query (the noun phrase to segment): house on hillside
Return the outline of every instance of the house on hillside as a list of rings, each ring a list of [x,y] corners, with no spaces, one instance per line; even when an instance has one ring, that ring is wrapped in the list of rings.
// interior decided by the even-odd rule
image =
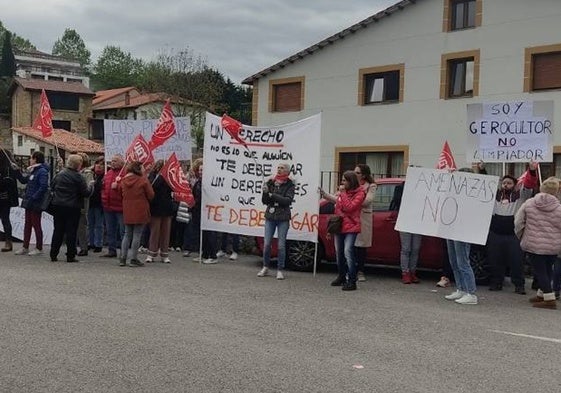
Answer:
[[[445,140],[449,142],[458,165],[469,165],[466,156],[466,104],[505,101],[554,101],[554,123],[560,124],[561,96],[561,1],[534,0],[403,0],[245,79],[243,83],[253,86],[253,125],[282,125],[322,112],[321,169],[327,172],[341,172],[352,168],[358,163],[368,163],[376,177],[403,175],[410,164],[434,167]],[[558,132],[554,137],[554,162],[542,165],[542,176],[561,175],[561,136]],[[507,170],[516,174],[521,173],[525,163],[507,164]],[[502,173],[502,164],[488,164],[489,173]]]
[[[15,50],[14,55],[16,62],[16,75],[22,78],[33,79],[37,79],[67,82],[78,82],[83,84],[84,86],[89,87],[89,78],[85,73],[83,69],[77,61],[53,55],[36,50],[28,49],[30,50]]]
[[[13,128],[27,127],[32,125],[39,111],[41,93],[44,88],[53,112],[53,127],[75,133],[88,139],[89,119],[92,114],[92,101],[94,94],[89,88],[79,82],[65,82],[53,80],[33,79],[15,77],[9,90],[12,101],[12,116],[11,123]]]
[[[123,119],[136,120],[159,119],[164,104],[169,98],[173,112],[176,117],[186,116],[190,116],[192,121],[200,121],[199,118],[204,120],[204,114],[205,110],[202,105],[186,99],[161,92],[157,93],[142,93],[135,87],[127,87],[101,91],[97,91],[93,100],[91,126],[92,131],[91,135],[92,139],[102,141],[104,136],[103,119]]]

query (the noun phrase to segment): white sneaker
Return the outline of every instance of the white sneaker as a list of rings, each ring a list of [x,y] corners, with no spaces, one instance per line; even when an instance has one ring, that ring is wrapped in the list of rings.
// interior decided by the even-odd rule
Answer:
[[[29,250],[25,248],[23,248],[18,250],[13,254],[17,255],[21,255],[28,254],[29,252]]]
[[[138,253],[145,254],[148,252],[148,249],[144,247],[141,246],[140,248],[139,246]]]
[[[465,292],[458,290],[457,290],[450,294],[445,296],[445,299],[450,300],[456,300],[462,298],[465,294]]]
[[[365,282],[366,280],[365,274],[364,273],[359,271],[357,274],[357,280],[360,282]]]
[[[41,255],[44,253],[40,250],[36,249],[29,251],[28,255],[31,256],[36,256]]]
[[[214,264],[218,263],[218,260],[217,259],[209,258],[207,259],[206,259],[201,263],[206,264]]]
[[[268,275],[268,273],[269,269],[267,267],[263,267],[257,274],[258,277],[263,277],[267,275]]]
[[[220,250],[216,253],[216,257],[219,258],[223,257],[227,254],[224,251]]]
[[[197,263],[201,263],[202,261],[202,257],[199,256],[194,258],[193,257],[192,261]]]
[[[151,263],[153,262],[153,258],[151,256],[147,256],[145,260],[145,263]]]
[[[279,270],[278,272],[277,270],[276,279],[279,280],[284,280],[285,276],[284,278],[283,272]]]
[[[177,252],[181,252],[181,248],[180,247],[176,247],[175,250]]]
[[[238,259],[238,254],[236,252],[232,252],[230,256],[229,257],[230,260],[234,261]]]
[[[184,257],[189,257],[191,254],[191,252],[189,251],[184,251],[182,255]]]
[[[161,262],[164,263],[170,264],[171,262],[170,258],[168,257],[164,257],[166,258],[163,258]]]
[[[460,298],[455,300],[455,302],[459,304],[474,305],[478,304],[478,299],[476,295],[466,293]]]
[[[448,287],[450,284],[450,280],[446,277],[444,276],[443,275],[437,283],[436,286],[444,288]]]

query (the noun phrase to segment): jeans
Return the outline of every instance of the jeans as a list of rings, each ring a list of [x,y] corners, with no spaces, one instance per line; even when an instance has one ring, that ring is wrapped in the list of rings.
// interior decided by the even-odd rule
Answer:
[[[553,290],[558,293],[561,289],[561,259],[557,258],[554,264],[553,277]]]
[[[5,241],[8,241],[7,242],[12,240],[12,225],[10,219],[10,212],[11,208],[8,204],[4,206],[0,207],[0,219],[2,223],[4,231],[5,237]]]
[[[419,253],[421,245],[422,235],[404,232],[399,232],[400,238],[401,247],[400,258],[400,263],[402,272],[412,272],[416,271],[419,257]]]
[[[358,233],[342,233],[334,235],[334,245],[335,245],[338,273],[340,277],[347,277],[347,282],[353,285],[356,281],[356,277],[357,271],[355,249],[354,245]]]
[[[126,224],[125,227],[125,231],[121,245],[121,254],[120,258],[123,260],[127,259],[129,252],[129,245],[130,249],[131,260],[137,260],[140,241],[143,229],[145,224]]]
[[[552,286],[553,270],[553,266],[556,260],[556,255],[541,255],[530,253],[528,255],[534,271],[534,274],[538,282],[539,289],[541,289],[544,294],[553,292]]]
[[[122,238],[124,234],[123,213],[119,212],[105,211],[106,232],[107,236],[108,248],[110,253],[115,253],[118,246],[119,239],[123,239]]]
[[[450,265],[453,273],[456,286],[458,290],[472,294],[476,293],[476,286],[475,277],[470,264],[469,254],[470,256],[470,244],[465,242],[450,240],[446,240]]]
[[[265,220],[264,242],[263,261],[264,268],[270,266],[272,240],[276,230],[277,230],[278,242],[277,269],[282,271],[285,267],[286,257],[286,240],[289,227],[289,221],[287,220],[280,221],[276,220]]]
[[[240,234],[221,233],[221,247],[220,249],[225,252],[227,249],[228,241],[228,237],[231,237],[232,241],[232,251],[236,253],[239,253]]]
[[[87,220],[88,224],[88,229],[89,245],[94,247],[101,248],[103,245],[103,230],[104,218],[103,211],[101,207],[90,207],[88,210]]]

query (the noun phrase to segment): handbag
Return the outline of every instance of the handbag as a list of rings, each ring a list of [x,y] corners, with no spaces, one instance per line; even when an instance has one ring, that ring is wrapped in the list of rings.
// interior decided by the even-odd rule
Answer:
[[[327,228],[327,232],[331,234],[337,234],[341,233],[342,227],[342,217],[338,215],[333,215],[328,219]]]
[[[47,189],[38,207],[40,211],[48,211],[51,204],[53,198],[53,194],[50,188],[47,188]]]

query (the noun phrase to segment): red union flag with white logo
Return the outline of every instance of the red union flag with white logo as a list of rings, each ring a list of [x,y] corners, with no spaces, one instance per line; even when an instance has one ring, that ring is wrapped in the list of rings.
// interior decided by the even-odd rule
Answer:
[[[53,115],[46,93],[43,88],[41,95],[40,104],[40,109],[32,127],[42,132],[42,137],[50,137],[53,132],[53,128],[52,123]]]
[[[155,130],[148,144],[151,150],[152,150],[162,145],[170,138],[176,133],[175,119],[172,111],[169,98],[164,105],[160,118],[158,122]]]
[[[144,138],[140,133],[133,140],[129,146],[126,152],[126,161],[130,162],[134,161],[138,161],[142,163],[144,167],[146,167],[154,163],[154,158],[151,150],[148,144]]]
[[[450,148],[447,141],[445,141],[436,166],[437,169],[446,169],[455,170],[457,169],[455,161]]]
[[[177,201],[184,202],[190,207],[194,206],[195,202],[190,185],[174,152],[172,154],[161,169],[160,173],[164,178],[174,193],[174,197]]]

